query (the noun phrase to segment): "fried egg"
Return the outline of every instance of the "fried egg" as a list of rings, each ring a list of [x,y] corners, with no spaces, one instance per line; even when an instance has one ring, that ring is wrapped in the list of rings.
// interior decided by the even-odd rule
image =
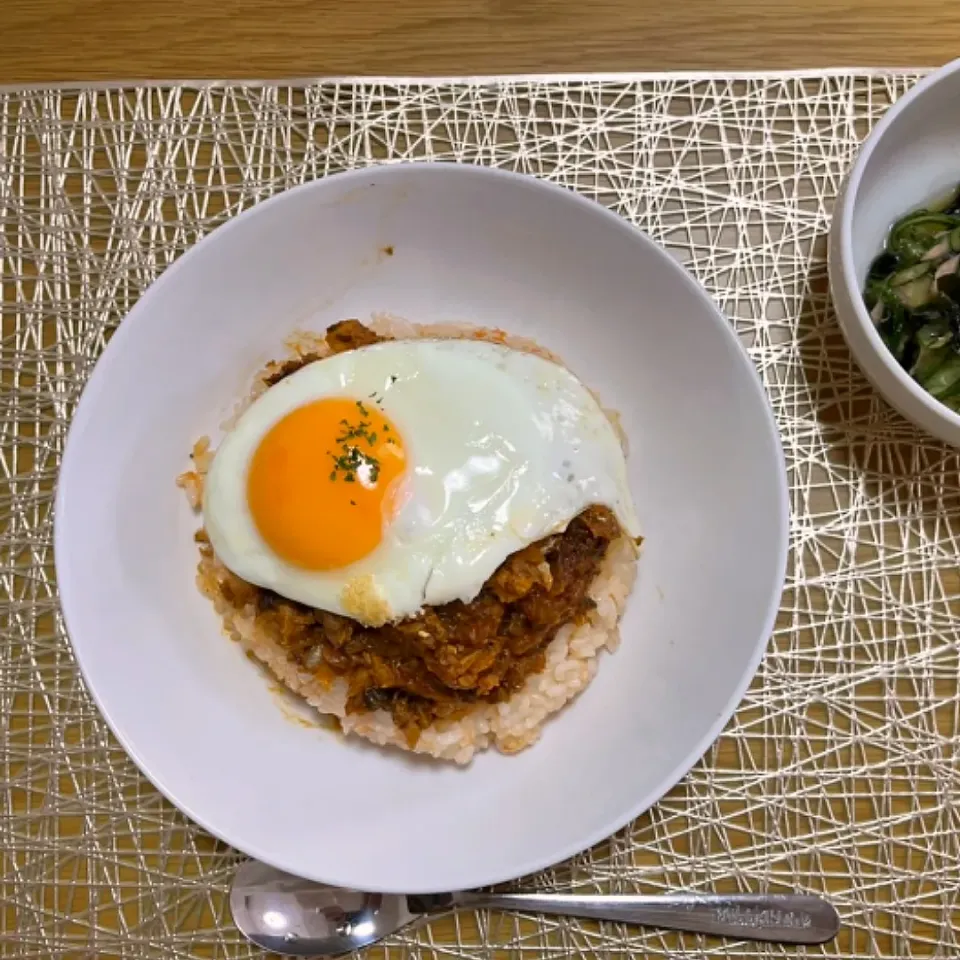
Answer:
[[[589,390],[567,369],[540,357],[488,342],[465,340],[392,340],[312,362],[270,388],[245,411],[219,447],[206,478],[203,509],[207,533],[218,558],[239,577],[288,598],[374,626],[415,614],[425,605],[472,600],[503,561],[522,547],[561,530],[590,504],[609,506],[627,535],[639,536],[622,447],[611,423]]]

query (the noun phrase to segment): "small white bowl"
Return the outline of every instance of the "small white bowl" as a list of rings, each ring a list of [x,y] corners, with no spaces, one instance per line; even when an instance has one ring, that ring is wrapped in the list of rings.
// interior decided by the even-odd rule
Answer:
[[[960,446],[960,416],[928,394],[898,363],[882,340],[864,304],[862,292],[871,262],[882,250],[889,229],[895,220],[954,189],[960,181],[960,60],[955,60],[922,80],[890,108],[863,145],[837,203],[830,234],[829,269],[831,290],[839,322],[851,349],[863,371],[887,401],[905,417],[951,445]]]
[[[87,685],[119,739],[149,778],[190,817],[251,856],[305,877],[360,889],[413,893],[466,888],[504,880],[548,866],[602,839],[656,802],[707,749],[735,709],[763,654],[779,604],[787,546],[787,485],[778,434],[766,396],[730,325],[679,264],[629,224],[595,203],[535,179],[487,169],[434,164],[377,167],[319,180],[263,203],[219,229],[165,272],[123,322],[93,373],[73,422],[60,476],[56,508],[56,566],[65,619]],[[197,520],[174,482],[196,437],[217,431],[256,371],[293,331],[381,311],[424,322],[465,321],[533,337],[562,356],[620,415],[631,444],[630,479],[646,539],[639,580],[622,622],[622,642],[583,695],[551,723],[537,745],[513,757],[487,752],[466,769],[413,759],[292,720],[263,676],[221,632],[216,617],[195,586]]]

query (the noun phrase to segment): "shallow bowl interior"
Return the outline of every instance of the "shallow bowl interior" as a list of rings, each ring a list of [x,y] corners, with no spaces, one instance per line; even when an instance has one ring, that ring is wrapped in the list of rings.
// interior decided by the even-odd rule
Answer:
[[[93,374],[72,426],[59,486],[56,525],[57,571],[69,632],[89,688],[122,743],[154,783],[190,816],[237,848],[296,874],[350,887],[415,892],[471,887],[528,873],[597,842],[654,803],[702,754],[734,710],[762,655],[779,601],[785,562],[787,517],[784,468],[775,426],[758,378],[725,321],[700,289],[669,256],[616,216],[572,193],[523,177],[473,167],[385,166],[316,182],[268,201],[226,225],[186,255],[153,286],[124,321]],[[538,745],[512,758],[489,752],[465,770],[382,751],[306,722],[219,630],[215,615],[194,588],[196,520],[174,483],[195,437],[216,431],[260,364],[277,355],[290,332],[382,311],[423,322],[463,321],[532,336],[559,354],[621,414],[631,444],[630,479],[647,539],[638,585],[622,625],[623,647],[601,661],[598,677],[582,698],[549,725]]]

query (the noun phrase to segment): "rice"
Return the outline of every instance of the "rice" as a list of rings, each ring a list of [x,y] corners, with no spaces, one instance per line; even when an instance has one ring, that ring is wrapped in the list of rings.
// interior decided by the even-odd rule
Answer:
[[[618,624],[636,576],[637,545],[628,536],[612,541],[588,592],[595,605],[582,622],[562,627],[546,649],[546,666],[542,672],[528,676],[523,686],[505,702],[493,704],[480,703],[461,719],[436,723],[422,732],[412,751],[466,765],[478,751],[492,746],[510,755],[535,743],[546,720],[579,694],[595,675],[601,650],[614,651],[620,642]],[[226,570],[210,550],[202,552],[197,580],[200,590],[210,599],[221,618],[225,632],[261,661],[282,683],[301,696],[320,713],[337,717],[344,733],[360,736],[379,745],[411,749],[389,712],[383,709],[367,713],[346,713],[347,681],[341,677],[330,679],[296,665],[278,643],[258,628],[255,604],[239,608],[228,602],[220,591],[220,579]],[[367,325],[378,334],[396,339],[427,338],[486,339],[560,363],[560,359],[531,340],[508,335],[501,331],[458,325],[418,325],[379,314]],[[203,479],[213,455],[208,437],[196,442],[192,453],[193,469],[177,479],[196,510],[202,501]],[[298,332],[286,342],[293,356],[325,356],[330,352],[321,334]],[[258,376],[249,397],[240,404],[226,427],[258,396],[267,389],[266,382],[283,364],[271,362]],[[612,422],[620,431],[616,417],[608,412]]]

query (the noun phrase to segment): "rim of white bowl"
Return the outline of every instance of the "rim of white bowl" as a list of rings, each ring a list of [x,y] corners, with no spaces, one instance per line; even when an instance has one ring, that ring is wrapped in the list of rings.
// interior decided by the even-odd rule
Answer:
[[[881,337],[865,306],[854,268],[852,222],[864,170],[878,144],[899,116],[910,108],[938,83],[960,71],[960,59],[956,59],[937,69],[919,81],[889,108],[862,145],[843,189],[839,211],[840,264],[848,301],[874,352],[903,388],[932,414],[960,430],[960,415],[924,390],[895,359]]]
[[[320,177],[276,194],[233,217],[188,249],[181,257],[161,273],[130,310],[96,362],[78,402],[68,430],[57,483],[54,507],[54,559],[67,553],[56,518],[64,512],[65,498],[62,480],[70,465],[71,437],[81,432],[92,407],[83,401],[96,394],[108,368],[101,361],[117,352],[117,345],[131,335],[136,317],[153,286],[176,274],[197,247],[209,242],[219,231],[236,229],[239,222],[254,216],[261,207],[296,192],[310,190],[331,179],[362,179],[373,174],[389,177],[391,169],[417,167],[455,176],[461,171],[528,184],[554,193],[559,200],[577,204],[631,234],[634,240],[657,251],[666,270],[673,270],[708,306],[724,333],[736,347],[735,353],[763,409],[766,427],[776,455],[780,521],[778,533],[776,581],[780,586],[772,592],[754,650],[737,687],[731,693],[727,705],[684,758],[677,763],[658,788],[641,796],[617,817],[587,835],[571,841],[547,855],[515,865],[510,875],[479,875],[472,886],[483,887],[515,880],[562,862],[608,838],[655,805],[680,782],[719,737],[743,699],[769,646],[783,595],[790,541],[790,501],[785,459],[779,429],[771,403],[758,372],[730,322],[690,272],[634,224],[600,204],[566,187],[530,175],[474,164],[423,161],[412,163],[384,163]],[[223,832],[205,816],[178,798],[176,790],[156,774],[103,703],[85,668],[83,656],[73,643],[68,610],[70,602],[57,577],[59,603],[66,631],[86,689],[118,742],[150,783],[184,815],[219,840],[250,857],[287,872],[303,875],[302,868],[273,856],[269,851]],[[335,880],[312,873],[305,879],[336,884]],[[385,893],[427,893],[435,890],[381,890]]]

